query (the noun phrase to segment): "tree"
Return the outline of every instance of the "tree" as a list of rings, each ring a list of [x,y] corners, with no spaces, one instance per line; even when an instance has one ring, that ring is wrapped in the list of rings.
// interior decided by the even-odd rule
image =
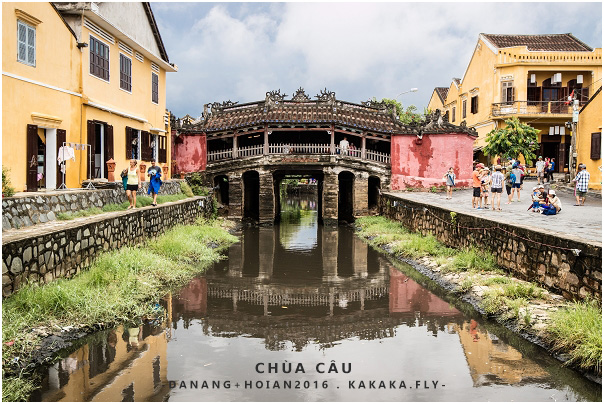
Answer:
[[[540,131],[527,124],[520,122],[516,116],[510,119],[506,119],[506,128],[495,129],[488,133],[486,138],[487,144],[483,150],[484,154],[492,156],[510,157],[516,159],[522,154],[527,165],[531,165],[536,157],[534,151],[539,148],[538,139],[537,135]]]
[[[415,123],[419,123],[425,120],[425,115],[430,112],[424,109],[424,115],[417,113],[417,107],[410,105],[404,110],[402,104],[394,99],[382,98],[381,102],[393,107],[397,116],[402,123],[407,124]]]

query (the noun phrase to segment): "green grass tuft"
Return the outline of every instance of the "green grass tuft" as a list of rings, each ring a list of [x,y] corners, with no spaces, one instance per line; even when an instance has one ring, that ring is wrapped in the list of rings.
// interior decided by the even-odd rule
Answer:
[[[477,271],[475,272],[493,271],[497,269],[496,260],[492,254],[485,253],[475,248],[472,248],[460,251],[456,255],[453,261],[453,267],[459,271]]]
[[[602,309],[598,301],[589,300],[572,303],[566,308],[556,311],[551,318],[552,322],[548,328],[549,339],[556,350],[568,353],[570,357],[569,363],[586,370],[591,370],[601,375],[602,363]]]

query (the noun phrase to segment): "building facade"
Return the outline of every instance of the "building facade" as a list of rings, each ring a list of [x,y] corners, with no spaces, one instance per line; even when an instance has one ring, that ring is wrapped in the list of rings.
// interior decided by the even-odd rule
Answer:
[[[130,157],[147,164],[154,159],[165,165],[170,161],[169,117],[166,111],[166,73],[178,71],[175,65],[170,64],[149,4],[145,3],[3,3],[3,165],[10,169],[11,182],[16,191],[79,187],[87,179],[111,179],[109,160],[114,161],[118,172],[127,167]]]
[[[577,150],[576,162],[585,164],[590,176],[589,188],[602,190],[602,145],[601,141],[602,121],[602,87],[600,87],[587,103],[580,109],[577,127],[577,142],[576,146]]]
[[[593,49],[570,34],[544,35],[502,35],[480,34],[476,47],[462,79],[453,79],[442,108],[449,114],[449,122],[458,124],[463,121],[478,132],[474,147],[474,159],[485,163],[494,162],[497,156],[486,156],[481,152],[486,144],[486,135],[494,129],[505,127],[505,120],[514,116],[540,130],[538,155],[557,159],[556,172],[568,172],[570,159],[571,133],[564,124],[572,120],[572,103],[568,103],[568,96],[577,97],[580,106],[584,106],[601,85],[602,69],[602,48]]]

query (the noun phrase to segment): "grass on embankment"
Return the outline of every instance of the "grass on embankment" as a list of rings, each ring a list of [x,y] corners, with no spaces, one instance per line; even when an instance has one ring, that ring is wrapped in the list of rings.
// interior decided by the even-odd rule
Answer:
[[[154,305],[169,291],[184,284],[220,257],[219,251],[211,247],[225,247],[238,240],[224,229],[218,221],[210,222],[199,218],[196,225],[185,225],[177,226],[142,246],[125,248],[101,254],[89,268],[71,279],[61,279],[42,286],[35,284],[28,285],[4,300],[2,313],[3,365],[3,376],[9,364],[16,360],[21,364],[26,364],[28,356],[34,348],[38,338],[30,333],[33,328],[42,326],[48,329],[69,326],[93,325],[98,323],[115,324],[149,315]],[[24,377],[3,378],[3,401],[21,401],[27,399],[34,387],[32,383],[28,384]]]
[[[103,213],[127,210],[129,203],[127,200],[119,204],[109,204],[105,205],[101,208],[95,207],[73,212],[61,212],[56,215],[58,220],[69,220],[81,217],[86,217]],[[184,193],[177,193],[179,194],[167,195],[157,195],[157,202],[158,205],[163,203],[172,202],[188,198],[189,196]],[[136,208],[140,208],[152,205],[152,198],[147,196],[137,196]]]
[[[409,257],[426,264],[435,272],[439,272],[451,282],[457,285],[456,292],[461,293],[471,292],[485,312],[501,321],[511,321],[520,329],[532,332],[551,344],[554,350],[566,354],[571,359],[566,363],[600,374],[602,361],[602,307],[593,302],[571,303],[561,303],[548,300],[548,292],[534,284],[513,278],[499,268],[493,255],[474,248],[460,251],[446,247],[431,235],[425,236],[410,232],[399,223],[380,216],[360,218],[356,220],[357,234],[368,241],[373,246],[385,250],[398,257]],[[547,303],[553,310],[536,317],[534,310],[544,311],[538,306],[542,303]],[[474,286],[480,286],[480,291],[473,291]]]

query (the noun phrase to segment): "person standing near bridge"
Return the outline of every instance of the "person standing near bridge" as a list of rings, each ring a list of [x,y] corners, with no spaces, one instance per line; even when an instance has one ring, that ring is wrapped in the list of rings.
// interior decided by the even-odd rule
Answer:
[[[340,142],[339,144],[340,152],[341,155],[347,155],[348,153],[349,143],[346,137],[344,137]]]

